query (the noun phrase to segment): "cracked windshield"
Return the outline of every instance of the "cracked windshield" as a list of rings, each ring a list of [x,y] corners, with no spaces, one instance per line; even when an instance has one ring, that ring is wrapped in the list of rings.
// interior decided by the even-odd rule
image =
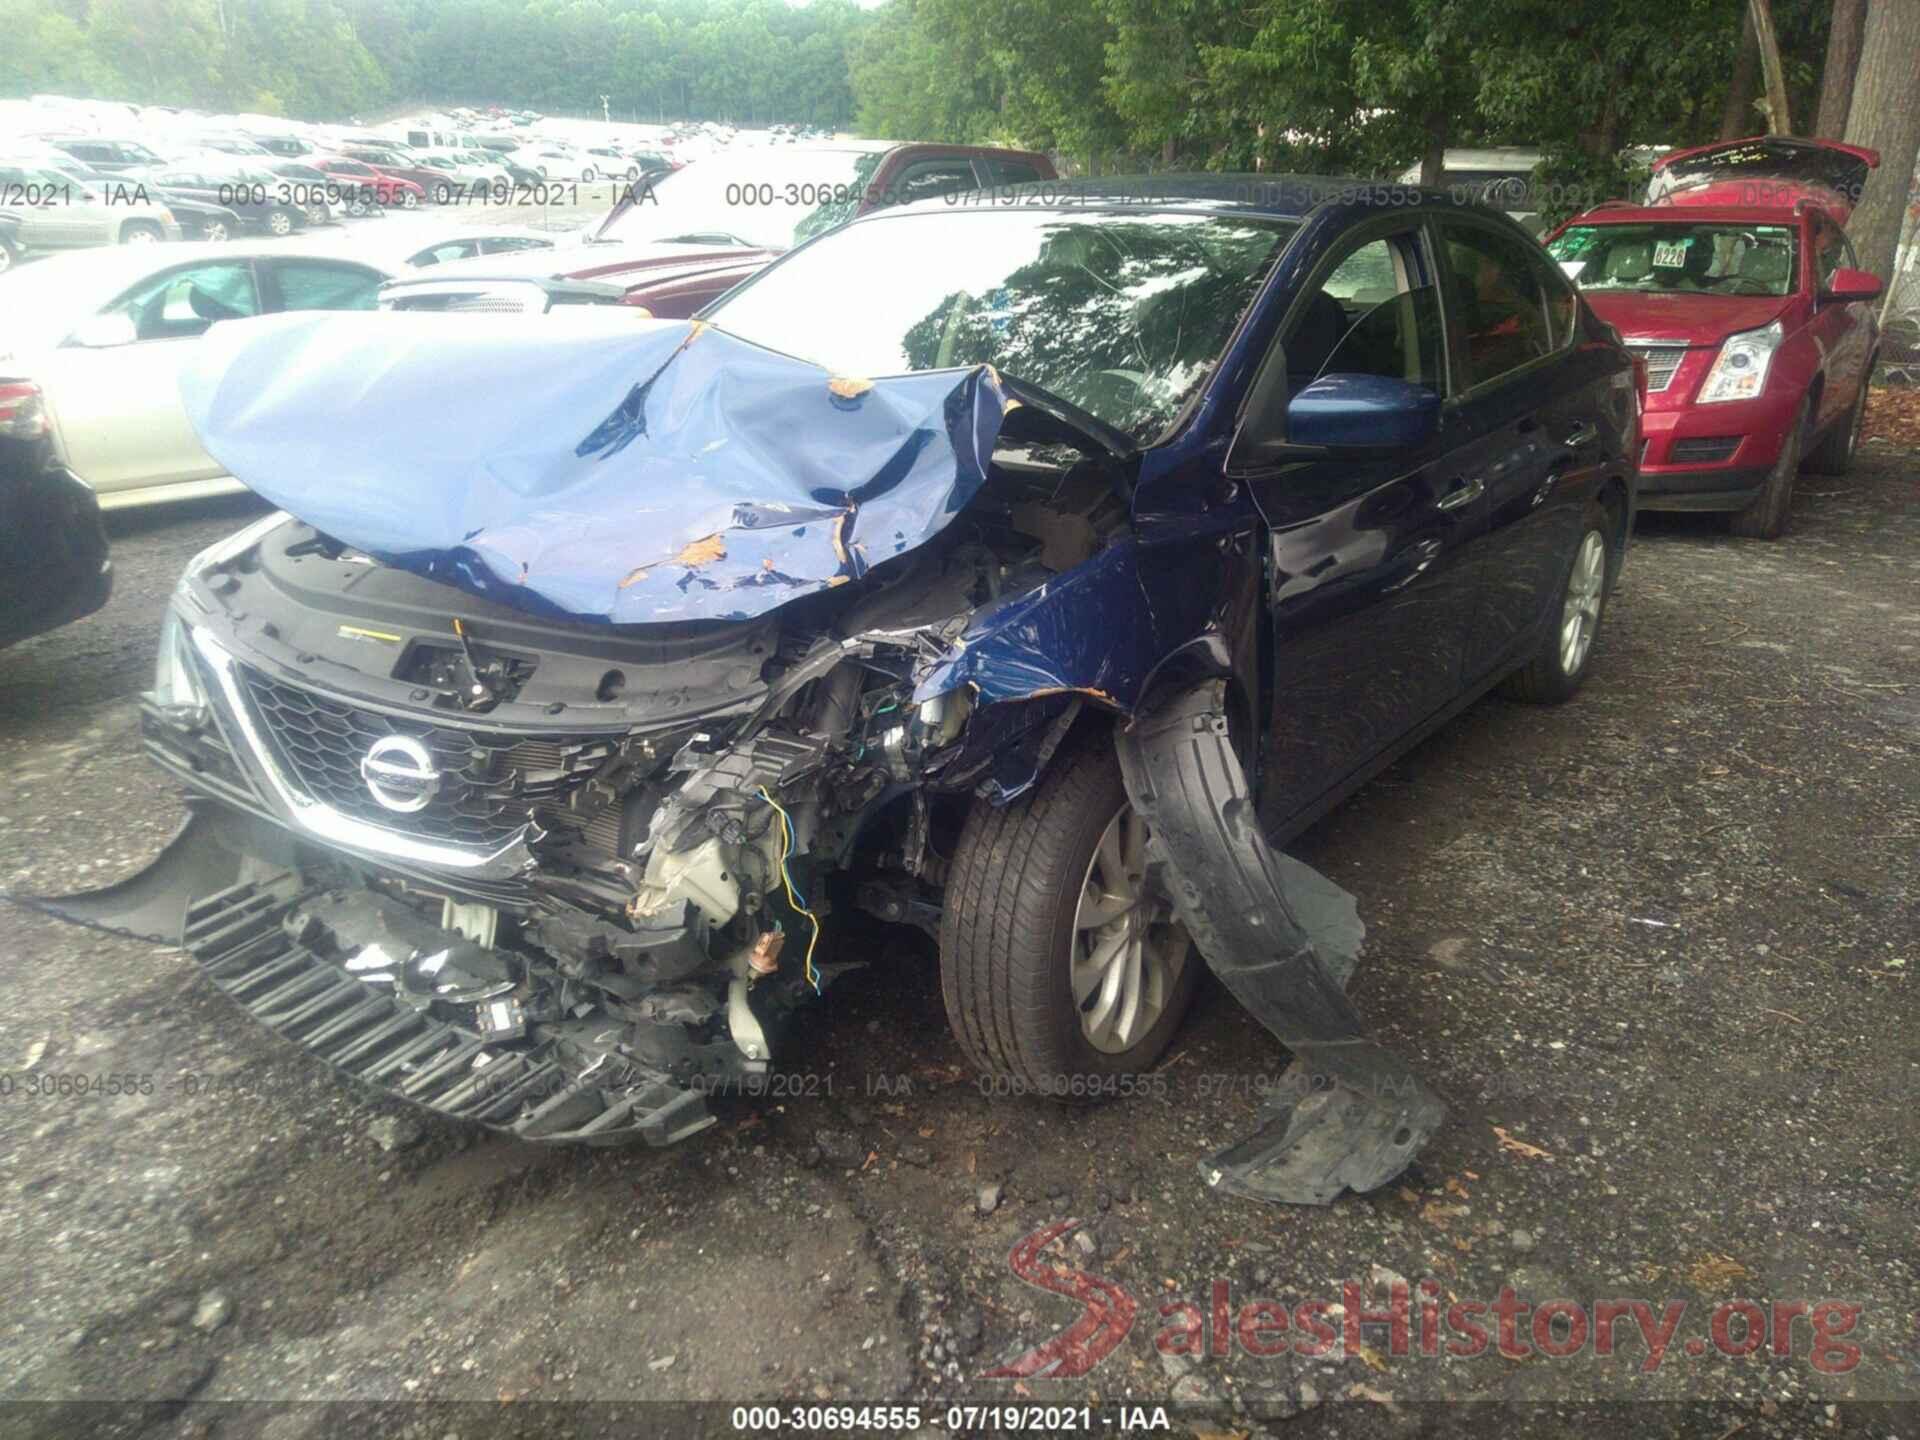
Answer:
[[[1165,428],[1210,373],[1230,333],[1296,226],[1194,215],[949,214],[945,211],[904,216],[847,230],[833,244],[808,249],[729,300],[714,315],[716,324],[758,344],[815,361],[840,374],[869,377],[985,363],[1055,394],[1145,444]],[[891,270],[893,283],[879,291],[866,285],[867,277]],[[919,259],[911,272],[893,268],[903,252]]]

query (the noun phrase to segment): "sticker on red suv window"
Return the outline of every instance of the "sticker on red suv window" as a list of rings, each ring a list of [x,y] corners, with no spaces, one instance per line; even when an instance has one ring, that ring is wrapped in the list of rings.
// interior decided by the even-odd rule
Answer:
[[[1684,266],[1689,240],[1684,239],[1675,241],[1656,243],[1653,254],[1652,265],[1657,268],[1678,268]]]

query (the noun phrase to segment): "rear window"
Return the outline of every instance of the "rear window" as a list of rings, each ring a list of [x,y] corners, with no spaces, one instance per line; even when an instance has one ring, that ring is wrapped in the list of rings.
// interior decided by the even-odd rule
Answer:
[[[1752,180],[1756,192],[1738,203],[1762,204],[1790,202],[1792,195],[1783,191],[1778,202],[1770,199],[1765,182],[1770,180],[1789,185],[1822,187],[1842,197],[1849,205],[1858,203],[1870,167],[1862,159],[1830,146],[1772,136],[1710,149],[1707,153],[1674,161],[1656,171],[1648,188],[1649,203],[1681,190],[1717,182]]]

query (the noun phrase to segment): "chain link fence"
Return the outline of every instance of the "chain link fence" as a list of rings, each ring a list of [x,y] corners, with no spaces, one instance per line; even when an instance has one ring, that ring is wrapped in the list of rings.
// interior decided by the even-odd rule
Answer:
[[[1916,164],[1901,239],[1882,314],[1882,340],[1877,378],[1881,383],[1920,386],[1920,160]]]

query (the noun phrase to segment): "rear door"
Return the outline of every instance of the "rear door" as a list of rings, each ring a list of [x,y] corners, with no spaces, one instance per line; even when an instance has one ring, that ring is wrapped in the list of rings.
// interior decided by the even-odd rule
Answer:
[[[1463,484],[1459,451],[1473,440],[1455,407],[1443,403],[1437,438],[1420,452],[1377,457],[1289,455],[1241,472],[1269,528],[1270,710],[1263,747],[1260,811],[1272,834],[1286,834],[1357,780],[1372,763],[1458,697],[1476,589],[1469,545],[1485,525],[1485,500]],[[1428,386],[1445,398],[1450,389],[1435,263],[1423,224],[1413,215],[1367,221],[1331,248],[1305,282],[1266,365],[1285,365],[1287,397],[1323,374],[1384,375]],[[1240,440],[1256,440],[1283,418],[1247,416]]]
[[[1469,685],[1512,657],[1537,631],[1578,538],[1581,509],[1567,502],[1590,493],[1602,461],[1599,396],[1564,363],[1576,335],[1577,300],[1539,247],[1493,220],[1460,214],[1436,221],[1460,412],[1472,438],[1458,454],[1460,480],[1485,492],[1487,531],[1476,544],[1480,602],[1467,647],[1466,675]]]
[[[67,343],[48,353],[44,387],[53,401],[68,466],[102,493],[161,483],[221,476],[223,468],[203,451],[187,420],[178,389],[179,375],[199,349],[199,338],[218,320],[260,314],[260,296],[252,264],[244,260],[215,260],[168,268],[133,287],[100,312],[126,317],[128,337],[120,344],[89,347]]]

